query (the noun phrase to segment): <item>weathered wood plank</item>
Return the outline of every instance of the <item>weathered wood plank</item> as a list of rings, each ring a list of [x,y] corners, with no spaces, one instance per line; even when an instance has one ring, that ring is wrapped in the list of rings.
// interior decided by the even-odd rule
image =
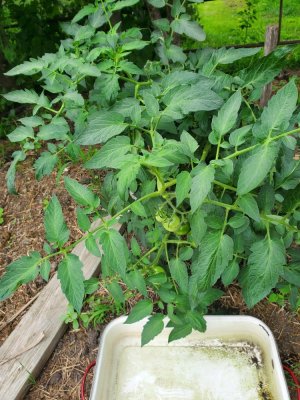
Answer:
[[[55,275],[44,288],[37,299],[8,338],[6,340],[0,348],[0,400],[18,400],[23,398],[29,386],[29,379],[37,376],[53,351],[57,343],[65,331],[67,326],[63,321],[62,316],[66,314],[68,302],[61,290],[59,281]],[[74,248],[73,253],[79,256],[83,264],[83,272],[86,280],[96,274],[99,269],[100,258],[89,253],[86,249],[83,242],[82,242]],[[116,225],[115,228],[120,230],[121,225]]]
[[[278,25],[271,25],[267,27],[265,38],[264,53],[265,56],[271,53],[276,47],[278,43],[279,32],[279,28]],[[271,82],[264,87],[262,95],[260,101],[260,105],[261,107],[265,107],[271,97],[272,93],[272,82]]]

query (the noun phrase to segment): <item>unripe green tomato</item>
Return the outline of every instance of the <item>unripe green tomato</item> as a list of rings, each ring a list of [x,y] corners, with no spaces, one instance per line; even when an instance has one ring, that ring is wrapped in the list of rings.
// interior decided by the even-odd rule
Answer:
[[[164,273],[165,275],[165,271],[164,268],[158,265],[155,265],[151,267],[151,269],[154,273],[155,274]]]
[[[155,215],[155,217],[158,222],[162,222],[166,220],[166,217],[159,211],[157,211]]]
[[[190,232],[190,227],[189,223],[184,223],[183,225],[182,223],[178,230],[176,230],[175,234],[180,236],[183,235],[184,235]]]
[[[175,214],[174,213],[171,217],[162,222],[163,227],[168,231],[171,232],[176,232],[180,226],[181,222],[179,217]]]

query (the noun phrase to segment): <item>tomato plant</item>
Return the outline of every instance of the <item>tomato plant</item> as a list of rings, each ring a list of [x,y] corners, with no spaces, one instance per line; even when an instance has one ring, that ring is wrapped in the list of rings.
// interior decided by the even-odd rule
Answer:
[[[64,176],[65,187],[77,204],[77,221],[83,237],[68,246],[69,233],[58,198],[54,195],[45,209],[45,244],[43,253],[34,252],[11,263],[0,281],[0,299],[8,298],[18,287],[40,276],[48,280],[51,257],[62,256],[57,269],[62,289],[76,313],[80,313],[84,300],[99,286],[84,280],[81,260],[70,251],[83,240],[88,250],[97,256],[102,254],[101,283],[110,293],[117,304],[122,304],[129,292],[140,292],[141,299],[132,310],[127,321],[131,323],[148,316],[147,335],[142,335],[142,344],[146,344],[163,329],[163,317],[169,315],[170,342],[186,335],[194,329],[202,331],[206,328],[204,316],[208,307],[223,294],[222,288],[238,280],[248,307],[252,307],[285,281],[289,284],[293,293],[299,296],[300,276],[299,263],[287,256],[299,238],[300,209],[299,192],[300,163],[294,157],[299,138],[298,90],[293,79],[273,96],[263,111],[257,105],[264,86],[279,73],[281,63],[290,48],[280,48],[267,57],[251,58],[261,49],[199,49],[186,54],[178,44],[178,35],[182,34],[199,41],[205,40],[204,30],[186,14],[186,1],[175,0],[171,5],[162,0],[149,0],[150,7],[158,7],[161,16],[172,14],[170,18],[154,19],[151,35],[138,27],[126,29],[126,23],[116,22],[115,13],[137,4],[139,0],[110,0],[85,6],[64,29],[70,37],[62,41],[58,51],[26,62],[8,71],[7,75],[36,75],[41,85],[40,91],[17,90],[4,95],[7,100],[33,105],[33,116],[20,119],[20,125],[8,136],[11,141],[20,143],[7,174],[7,184],[11,193],[17,193],[14,181],[17,165],[35,150],[39,156],[33,165],[38,181],[57,168],[62,175],[68,164],[81,161],[87,170],[103,170],[107,172],[98,197],[90,188]],[[250,66],[232,75],[222,72],[222,66],[231,64],[244,57],[248,57]],[[125,225],[131,239],[129,244],[113,227],[117,220]],[[155,50],[150,59],[145,59],[143,49],[149,46]],[[92,221],[102,218],[102,225],[91,228]]]

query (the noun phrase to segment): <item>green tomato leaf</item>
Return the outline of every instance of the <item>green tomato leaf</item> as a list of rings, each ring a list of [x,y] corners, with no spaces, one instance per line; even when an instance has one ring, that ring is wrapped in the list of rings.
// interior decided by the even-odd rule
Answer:
[[[56,154],[51,154],[50,152],[46,151],[42,152],[41,156],[34,162],[35,175],[37,180],[41,179],[45,176],[50,175],[53,170],[58,162],[58,158]]]
[[[48,282],[51,269],[51,265],[49,260],[47,259],[41,263],[40,270],[40,274],[43,279],[47,282]]]
[[[102,261],[112,271],[118,274],[122,277],[126,276],[125,275],[127,264],[128,254],[128,250],[127,245],[125,240],[120,233],[113,229],[102,231],[99,234],[100,243],[102,247],[104,254]]]
[[[254,243],[250,249],[251,253],[249,257],[247,267],[243,269],[240,278],[244,297],[248,307],[250,308],[269,294],[272,289],[276,286],[280,275],[286,262],[285,251],[284,244],[280,241],[266,238],[266,239]]]
[[[191,280],[197,286],[198,290],[205,290],[213,286],[227,267],[230,261],[233,257],[233,239],[227,235],[223,235],[220,231],[215,232],[211,232],[204,237],[200,246],[200,250],[192,262],[192,275]]]
[[[135,271],[131,271],[127,276],[127,278],[126,282],[129,287],[134,290],[138,289],[137,290],[144,296],[147,297],[147,289],[145,280],[142,273],[138,270],[133,270]]]
[[[146,299],[144,300],[140,300],[132,309],[128,317],[125,322],[127,324],[135,323],[135,322],[139,321],[144,318],[145,318],[150,315],[153,311],[153,304],[151,300]]]
[[[45,212],[44,221],[45,228],[46,234],[46,238],[48,242],[58,244],[56,245],[61,246],[67,242],[69,238],[70,233],[65,222],[61,206],[57,197],[54,195],[48,205]]]
[[[9,134],[7,135],[10,141],[13,142],[19,142],[24,140],[28,138],[34,138],[34,133],[32,128],[27,126],[19,126],[13,131]]]
[[[150,93],[146,91],[143,94],[143,98],[146,109],[147,112],[150,117],[154,117],[158,116],[159,112],[159,104],[156,98]]]
[[[97,9],[93,4],[89,4],[85,6],[73,17],[72,22],[73,23],[75,23],[79,21],[85,17],[95,12]]]
[[[249,192],[254,189],[262,183],[273,166],[278,153],[278,143],[271,143],[268,145],[263,143],[259,148],[252,152],[250,156],[244,160],[241,171],[239,177],[237,187],[237,192],[239,196],[243,195]]]
[[[44,68],[47,67],[47,63],[44,60],[40,59],[39,60],[35,59],[31,59],[30,61],[26,61],[22,64],[18,65],[7,72],[3,75],[10,76],[14,76],[23,74],[24,75],[31,75],[35,74],[39,72]]]
[[[25,284],[34,280],[37,276],[40,268],[38,268],[41,258],[40,254],[37,252],[33,252],[28,256],[24,256],[13,262],[7,266],[5,274],[1,277],[0,282],[0,299],[1,301],[9,297],[20,285]]]
[[[93,209],[95,209],[99,206],[100,202],[100,200],[98,196],[97,196],[87,187],[79,183],[75,180],[68,177],[64,177],[64,181],[65,187],[68,192],[72,197],[78,204],[83,206],[87,206]]]
[[[127,192],[131,184],[135,181],[140,169],[140,164],[137,160],[136,162],[129,162],[123,165],[122,169],[120,171],[117,175],[118,180],[117,183],[117,189],[119,196],[123,199],[127,198],[126,197]]]
[[[181,15],[180,19],[175,19],[171,24],[172,29],[177,33],[180,34],[184,34],[189,37],[195,40],[200,41],[204,41],[206,37],[205,33],[201,27],[197,22],[189,20],[189,16],[185,14]]]
[[[152,316],[151,316],[148,321],[143,328],[141,341],[142,345],[143,346],[150,342],[156,336],[160,333],[161,333],[164,328],[164,321],[163,323],[164,315],[162,314],[156,314]]]
[[[89,169],[115,168],[120,168],[123,163],[126,159],[126,154],[130,151],[131,147],[130,141],[129,137],[121,136],[112,139],[105,144],[101,149],[97,151],[91,159],[85,163],[85,167]]]
[[[176,203],[177,207],[183,202],[186,197],[187,199],[190,189],[191,189],[192,179],[188,171],[183,171],[177,175],[176,180],[176,187],[175,191],[176,195]]]
[[[13,160],[11,163],[6,175],[6,180],[8,191],[11,194],[17,194],[16,188],[15,185],[15,181],[16,167],[19,161],[24,161],[26,157],[26,154],[22,151],[15,151],[13,154]]]
[[[214,167],[211,164],[200,169],[196,176],[192,178],[192,181],[190,197],[191,210],[193,214],[202,204],[205,199],[209,193],[211,189],[212,183],[214,179],[215,171]]]
[[[182,325],[175,326],[170,333],[168,339],[168,343],[170,343],[176,340],[178,340],[187,336],[192,332],[192,326],[189,324],[186,323]]]
[[[206,329],[206,322],[202,314],[195,310],[189,310],[186,315],[186,318],[188,322],[192,327],[193,329],[198,331],[200,332],[204,332]]]
[[[122,304],[125,302],[125,298],[121,286],[115,281],[112,282],[106,285],[107,288],[112,296],[114,300],[117,304]]]
[[[101,257],[102,255],[98,244],[94,236],[90,235],[89,235],[85,241],[85,245],[88,251],[92,254],[97,257]]]
[[[88,217],[84,211],[79,207],[76,208],[76,213],[77,221],[79,228],[84,232],[89,230],[91,226],[91,223]]]
[[[182,291],[183,293],[187,293],[188,289],[188,282],[189,278],[188,275],[188,271],[186,265],[181,259],[177,258],[174,258],[170,260],[170,272],[172,277],[178,285]]]
[[[82,271],[82,263],[77,255],[70,253],[72,254],[67,254],[65,258],[61,261],[58,267],[58,278],[61,284],[62,290],[69,302],[77,312],[81,311],[84,295],[84,277]]]
[[[189,220],[191,228],[192,237],[194,242],[198,245],[199,245],[207,230],[207,225],[204,218],[205,216],[202,210],[198,209],[194,214],[189,216]]]
[[[2,95],[6,100],[23,104],[37,104],[39,101],[39,95],[33,90],[26,89],[24,90],[18,90],[10,92],[6,94]]]
[[[238,262],[234,259],[235,260],[232,260],[222,274],[221,279],[222,279],[222,283],[226,286],[230,285],[237,277],[239,273],[239,266]]]
[[[221,108],[218,113],[218,115],[213,117],[212,124],[213,129],[216,133],[218,137],[222,137],[231,130],[234,126],[237,120],[239,110],[241,106],[242,98],[241,92],[242,91],[238,90],[231,96]]]
[[[103,111],[98,115],[96,115],[90,118],[88,125],[85,131],[78,136],[77,143],[85,145],[89,145],[108,142],[107,141],[111,138],[118,135],[124,131],[129,124],[124,123],[124,117],[120,114],[115,112],[109,111]]]
[[[239,197],[237,203],[244,213],[254,220],[258,222],[260,221],[260,214],[258,206],[254,196],[249,193],[243,196]]]
[[[69,138],[67,134],[68,134],[70,130],[69,126],[67,122],[64,118],[60,118],[52,121],[50,124],[41,126],[38,134],[37,135],[40,139],[45,140],[68,140]]]

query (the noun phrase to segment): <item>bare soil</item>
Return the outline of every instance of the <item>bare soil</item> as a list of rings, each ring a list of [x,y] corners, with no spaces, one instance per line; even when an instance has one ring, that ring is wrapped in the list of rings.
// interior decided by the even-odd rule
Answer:
[[[4,210],[4,222],[0,227],[0,275],[4,272],[5,268],[10,262],[32,250],[42,250],[44,234],[43,217],[44,199],[50,199],[53,193],[57,195],[62,204],[66,220],[71,232],[70,241],[74,240],[80,236],[80,231],[76,228],[75,205],[61,183],[56,184],[56,176],[55,172],[38,183],[35,179],[32,169],[32,159],[22,164],[17,174],[17,180],[18,196],[9,195],[6,190],[5,175],[10,163],[5,162],[0,171],[0,205]],[[31,389],[25,397],[26,400],[80,400],[80,383],[86,366],[96,358],[98,347],[98,340],[104,325],[86,330],[81,327],[77,332],[70,328],[61,340],[41,374],[32,385]],[[219,313],[244,314],[249,314],[261,319],[271,328],[277,341],[283,362],[294,365],[300,364],[300,318],[286,309],[270,303],[264,300],[251,310],[247,309],[243,301],[238,286],[232,285],[217,306]],[[9,299],[1,303],[0,314],[0,346],[21,319],[22,313],[10,323],[7,322],[14,316],[30,301],[35,297],[45,284],[42,280],[38,279],[34,282],[22,287]],[[79,166],[72,166],[66,173],[84,183],[88,182],[90,178]],[[87,385],[87,393],[89,393],[91,376]],[[107,322],[114,317],[109,315]]]

